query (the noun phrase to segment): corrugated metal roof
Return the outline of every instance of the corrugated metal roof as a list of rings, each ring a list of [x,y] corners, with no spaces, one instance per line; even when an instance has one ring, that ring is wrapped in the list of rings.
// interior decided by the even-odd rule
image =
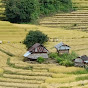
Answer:
[[[86,55],[82,55],[84,56],[81,56],[81,59],[84,61],[88,61],[88,57]]]
[[[88,61],[83,61],[86,63],[88,63]]]
[[[62,42],[61,42],[54,47],[59,50],[70,49],[70,47]]]
[[[29,51],[28,51],[22,56],[27,57],[31,54]]]

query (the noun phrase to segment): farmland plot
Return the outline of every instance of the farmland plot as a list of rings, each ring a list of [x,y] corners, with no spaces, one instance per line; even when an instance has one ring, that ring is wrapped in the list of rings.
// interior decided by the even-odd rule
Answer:
[[[19,41],[23,40],[28,32],[28,31],[33,30],[39,30],[43,32],[49,36],[49,38],[58,38],[58,42],[48,41],[45,45],[49,50],[51,53],[52,51],[54,52],[56,51],[54,47],[57,43],[62,41],[67,44],[71,46],[71,51],[73,50],[79,54],[79,55],[86,54],[87,54],[88,50],[87,46],[88,42],[88,33],[74,30],[67,30],[60,28],[50,28],[38,26],[33,25],[17,24],[13,24],[6,22],[7,24],[13,27],[15,26],[15,28],[13,29],[8,29],[4,30],[0,29],[1,32],[0,33],[1,34],[0,37],[3,33],[4,40],[1,36],[0,39],[5,42],[2,43],[4,44],[0,44],[0,50],[1,48],[0,55],[0,60],[1,62],[0,67],[4,69],[4,73],[1,75],[0,80],[0,87],[3,88],[11,88],[9,87],[16,88],[42,88],[45,86],[48,88],[58,88],[69,87],[70,84],[70,87],[74,88],[78,87],[83,88],[82,83],[86,88],[88,84],[87,77],[86,78],[88,72],[83,69],[84,68],[69,67],[65,67],[53,64],[35,64],[24,62],[23,61],[24,58],[23,55],[26,51],[26,47]],[[18,33],[20,36],[20,33],[24,34],[22,36],[24,37],[17,38],[14,38],[15,35],[16,36],[18,37]],[[7,33],[8,35],[9,33],[8,38],[4,35]],[[9,56],[9,54],[11,54],[14,56]],[[14,36],[13,35],[13,33],[15,30]],[[8,57],[10,61],[8,62]],[[26,32],[24,32],[25,30],[26,28]],[[80,73],[79,75],[79,71],[81,71]],[[6,25],[1,25],[4,26]],[[9,32],[12,31],[11,33]],[[20,31],[21,29],[21,32]],[[6,39],[8,40],[5,40]],[[4,51],[6,52],[3,52]]]
[[[39,30],[48,35],[48,37],[52,39],[57,38],[59,42],[51,40],[44,44],[49,51],[52,52],[56,52],[56,50],[54,47],[56,44],[62,41],[71,47],[71,51],[75,51],[76,53],[80,55],[84,55],[84,54],[88,55],[88,32],[85,31],[88,31],[88,10],[87,6],[88,1],[86,0],[72,0],[73,2],[74,7],[78,10],[70,13],[58,14],[57,14],[51,18],[52,17],[47,17],[43,19],[40,22],[41,25],[17,24],[13,24],[9,22],[5,21],[0,21],[0,41],[4,42],[1,44],[0,45],[0,68],[4,68],[0,70],[0,88],[88,88],[88,71],[82,68],[72,67],[68,67],[60,66],[56,64],[36,64],[24,62],[23,61],[24,58],[23,55],[26,51],[26,48],[24,44],[22,43],[25,38],[27,33],[31,30]],[[63,28],[70,29],[78,29],[76,30],[66,30]],[[2,10],[4,11],[4,7]],[[44,26],[46,27],[41,27]]]

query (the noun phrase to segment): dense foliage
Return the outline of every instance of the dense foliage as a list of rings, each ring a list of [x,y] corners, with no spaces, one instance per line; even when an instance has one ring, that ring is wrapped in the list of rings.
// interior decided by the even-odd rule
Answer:
[[[59,55],[56,53],[50,53],[49,57],[55,59],[60,65],[69,66],[73,66],[74,64],[72,60],[76,58],[78,55],[74,52],[73,52],[69,54],[66,53],[61,55]]]
[[[46,35],[40,31],[36,30],[37,31],[33,31],[31,30],[27,35],[25,41],[24,39],[24,44],[25,44],[27,48],[29,48],[36,43],[38,43],[42,44],[48,41],[48,39],[47,35]]]
[[[40,57],[38,57],[37,60],[37,62],[41,63],[40,64],[44,62],[46,60],[44,58]]]
[[[71,0],[40,0],[39,4],[40,2],[40,9],[41,15],[47,15],[58,12],[62,11],[63,12],[67,12],[72,10],[72,4]]]
[[[38,0],[7,0],[6,3],[6,14],[7,20],[9,20],[11,22],[27,22],[32,21],[38,18],[39,16],[39,4]]]
[[[29,22],[34,21],[40,17],[42,15],[47,15],[58,12],[63,11],[63,12],[67,12],[72,10],[72,5],[71,0],[6,0],[6,4],[5,2],[6,6],[6,12],[5,10],[7,19],[8,20],[11,22]]]

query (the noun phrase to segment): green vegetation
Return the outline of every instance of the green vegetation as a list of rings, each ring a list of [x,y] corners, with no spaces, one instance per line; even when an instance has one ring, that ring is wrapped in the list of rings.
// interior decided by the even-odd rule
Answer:
[[[4,71],[1,67],[0,70],[0,76],[2,76]]]
[[[41,63],[40,64],[44,62],[46,60],[44,58],[40,57],[38,57],[37,62]]]
[[[76,79],[77,81],[84,80],[88,80],[88,75],[80,77],[78,77]]]
[[[28,66],[24,67],[17,66],[13,63],[10,62],[10,58],[7,59],[7,64],[11,67],[19,69],[23,69],[26,70],[24,69],[28,70],[32,70],[34,68],[32,66]]]
[[[82,69],[84,70],[79,70],[68,74],[73,74],[77,75],[84,74],[88,74],[88,69]]]
[[[72,10],[72,4],[71,0],[6,0],[5,11],[7,19],[8,20],[11,22],[19,23],[20,22],[36,22],[34,21],[40,17],[40,16],[45,15],[43,16],[49,15],[53,13],[59,12],[63,11],[61,12],[68,12]]]
[[[42,44],[48,41],[48,39],[47,35],[46,35],[40,31],[36,30],[38,31],[33,31],[31,30],[27,35],[25,41],[24,39],[24,44],[25,44],[27,48],[29,48],[36,43],[38,43]]]
[[[48,56],[51,58],[56,59],[56,60],[60,65],[69,66],[73,66],[74,64],[72,60],[76,58],[78,55],[74,52],[70,53],[72,54],[67,54],[59,55],[56,53],[52,53]]]
[[[13,56],[15,55],[9,52],[3,51],[5,50],[0,49],[0,51],[12,57]]]
[[[50,52],[49,57],[53,59],[57,57],[59,55],[56,53],[51,53]]]
[[[62,11],[63,12],[67,12],[72,10],[72,4],[71,0],[40,0],[40,5],[41,3],[40,8],[41,15],[46,15],[53,14],[53,13]]]
[[[7,64],[12,67],[15,67],[15,64],[10,63],[10,58],[7,59]]]
[[[6,5],[5,10],[6,8],[6,14],[7,20],[9,20],[11,22],[29,22],[34,20],[38,18],[39,16],[39,4],[38,0],[6,0]]]

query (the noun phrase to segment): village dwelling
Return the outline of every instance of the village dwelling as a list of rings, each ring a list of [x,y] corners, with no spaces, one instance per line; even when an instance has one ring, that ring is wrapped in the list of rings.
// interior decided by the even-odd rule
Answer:
[[[88,57],[85,55],[78,57],[77,58],[73,60],[74,62],[75,67],[76,66],[83,67],[88,64]]]
[[[35,44],[30,48],[29,49],[24,55],[24,57],[25,57],[31,60],[37,60],[38,57],[42,57],[46,59],[47,57],[48,59],[48,50],[42,45],[38,43]]]
[[[69,53],[70,46],[67,45],[62,42],[61,42],[54,47],[56,48],[58,53],[60,54]]]

